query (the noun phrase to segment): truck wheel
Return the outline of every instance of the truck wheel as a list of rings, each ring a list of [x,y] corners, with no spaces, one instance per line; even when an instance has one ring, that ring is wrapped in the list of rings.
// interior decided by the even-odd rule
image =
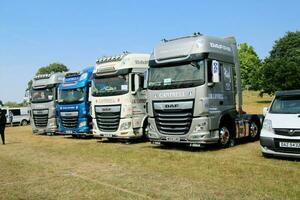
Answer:
[[[227,124],[223,123],[220,126],[219,132],[220,136],[219,143],[222,148],[227,148],[234,145],[233,132],[229,127]]]
[[[147,124],[148,123],[144,123],[142,130],[142,141],[148,141],[148,138],[146,134]]]
[[[249,127],[249,137],[250,141],[255,141],[259,139],[260,131],[260,124],[255,120],[251,120]]]
[[[21,126],[25,126],[29,124],[28,123],[27,120],[22,120],[21,122]]]

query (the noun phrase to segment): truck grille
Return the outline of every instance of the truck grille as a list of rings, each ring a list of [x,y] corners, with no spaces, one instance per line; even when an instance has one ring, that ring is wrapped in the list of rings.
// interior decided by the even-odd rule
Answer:
[[[61,112],[61,116],[62,124],[65,128],[76,128],[78,125],[78,112]]]
[[[95,109],[96,112],[95,113],[97,124],[98,127],[100,131],[107,132],[114,132],[118,130],[120,119],[121,110],[121,106],[119,105],[117,106],[96,106]]]
[[[293,137],[294,136],[300,136],[300,130],[298,129],[274,129],[275,134],[280,135]]]
[[[48,121],[48,109],[43,109],[45,110],[33,110],[33,117],[34,123],[36,127],[47,127]]]
[[[285,153],[289,153],[300,154],[300,148],[291,148],[281,147],[279,146],[279,142],[289,142],[300,143],[300,140],[295,140],[279,139],[274,139],[275,147],[273,150],[279,152]]]
[[[154,103],[154,114],[156,125],[158,129],[161,134],[178,135],[182,135],[188,133],[189,130],[192,122],[193,114],[193,104],[192,100],[187,102],[178,102],[158,103]],[[175,108],[169,108],[173,106]]]

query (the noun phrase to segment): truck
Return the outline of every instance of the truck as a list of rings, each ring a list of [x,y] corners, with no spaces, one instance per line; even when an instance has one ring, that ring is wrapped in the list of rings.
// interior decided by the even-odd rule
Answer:
[[[276,156],[277,157],[281,157],[300,158],[300,90],[291,90],[287,91],[277,91],[273,99],[270,107],[264,108],[264,112],[265,118],[264,117],[263,127],[261,131],[260,139],[260,143],[261,149],[263,156],[268,157]]]
[[[161,43],[154,49],[149,61],[149,71],[147,76],[148,88],[148,99],[147,103],[148,121],[147,135],[149,139],[153,144],[162,145],[167,145],[171,143],[181,143],[193,147],[200,147],[210,144],[218,144],[222,147],[226,147],[233,146],[238,138],[248,138],[256,141],[259,137],[261,124],[259,116],[247,114],[242,110],[242,92],[241,85],[240,66],[236,41],[234,37],[230,37],[222,38],[196,33],[190,36],[177,38],[168,40],[163,39]]]
[[[90,112],[89,91],[91,84],[91,78],[93,71],[94,67],[89,67],[79,72],[70,72],[66,73],[63,83],[59,86],[58,91],[58,103],[57,107],[58,115],[58,134],[71,135],[74,137],[87,136],[92,136],[91,131],[91,121]]]
[[[56,108],[57,102],[57,95],[59,84],[62,83],[64,77],[64,73],[55,73],[39,75],[35,76],[32,83],[32,88],[30,97],[31,101],[31,121],[32,129],[34,134],[45,134],[52,135],[56,133],[58,129]]]
[[[102,57],[97,60],[92,79],[91,94],[91,106],[93,122],[93,133],[94,137],[106,138],[110,140],[116,140],[128,142],[134,139],[139,139],[145,137],[145,132],[147,125],[147,116],[145,108],[146,98],[146,86],[144,83],[144,75],[148,68],[149,54],[133,53],[124,52],[124,53],[116,56]]]
[[[29,124],[30,122],[30,115],[29,108],[27,107],[2,107],[2,111],[4,112],[7,119],[7,124],[9,124],[11,123],[9,118],[10,114],[11,113],[13,121],[12,120],[12,124],[17,124],[23,126],[25,126]]]

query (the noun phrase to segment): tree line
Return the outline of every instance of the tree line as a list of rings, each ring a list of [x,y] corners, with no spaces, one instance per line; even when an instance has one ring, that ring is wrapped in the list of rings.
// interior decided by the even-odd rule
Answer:
[[[245,43],[239,44],[239,52],[241,68],[242,85],[244,89],[247,88],[258,91],[260,91],[260,95],[268,94],[273,95],[276,91],[281,90],[287,90],[300,89],[300,30],[295,32],[287,32],[283,37],[276,40],[270,53],[264,60],[260,60],[255,51],[253,47]]]

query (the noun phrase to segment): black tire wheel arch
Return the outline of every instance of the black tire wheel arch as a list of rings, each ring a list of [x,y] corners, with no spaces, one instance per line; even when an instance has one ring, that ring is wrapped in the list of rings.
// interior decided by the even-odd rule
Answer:
[[[260,120],[255,118],[252,118],[249,125],[249,138],[251,141],[255,141],[259,139],[260,135],[261,127]]]
[[[227,148],[231,146],[234,146],[235,140],[234,134],[235,134],[234,130],[234,126],[232,121],[230,120],[222,120],[219,127],[219,145],[223,148]]]
[[[25,126],[28,125],[28,121],[24,119],[21,121],[21,126]]]

